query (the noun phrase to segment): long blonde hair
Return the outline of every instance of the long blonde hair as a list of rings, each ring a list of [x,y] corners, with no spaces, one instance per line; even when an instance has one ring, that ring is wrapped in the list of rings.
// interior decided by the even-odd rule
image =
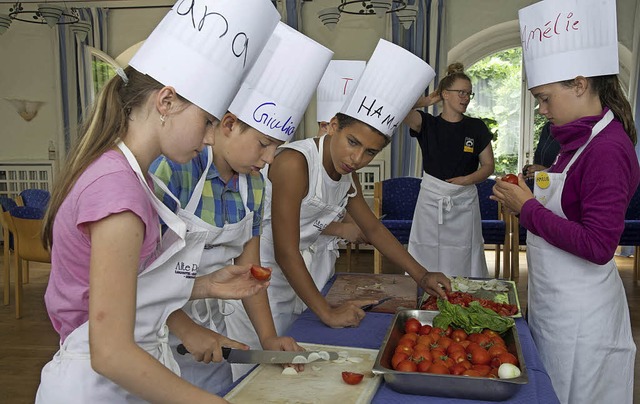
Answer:
[[[128,118],[132,109],[142,106],[153,92],[162,89],[163,85],[149,76],[140,73],[131,67],[124,69],[128,79],[127,85],[120,76],[113,77],[103,88],[94,104],[91,112],[83,124],[79,137],[69,153],[64,167],[52,191],[52,195],[45,215],[42,240],[45,248],[50,248],[53,244],[53,225],[55,217],[61,205],[80,175],[91,163],[108,150],[115,146],[116,142],[126,134],[128,126]]]

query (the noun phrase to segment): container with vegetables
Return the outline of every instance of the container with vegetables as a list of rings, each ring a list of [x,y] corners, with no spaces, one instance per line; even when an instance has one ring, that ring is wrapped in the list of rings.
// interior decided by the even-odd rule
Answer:
[[[373,368],[374,374],[381,374],[391,388],[401,393],[480,400],[501,401],[510,398],[528,381],[527,371],[513,318],[502,316],[475,303],[466,308],[440,299],[438,303],[441,312],[418,310],[404,310],[397,313],[387,332]]]

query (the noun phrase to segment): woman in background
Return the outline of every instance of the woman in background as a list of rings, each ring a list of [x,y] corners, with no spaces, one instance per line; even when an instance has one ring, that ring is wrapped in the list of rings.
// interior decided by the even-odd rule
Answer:
[[[443,111],[436,117],[424,111],[412,110],[403,121],[411,128],[410,135],[417,138],[421,148],[424,173],[409,239],[409,252],[425,267],[453,276],[488,277],[488,272],[484,252],[479,203],[476,184],[485,180],[494,172],[494,158],[491,143],[492,135],[482,120],[464,115],[473,96],[471,80],[463,71],[462,63],[454,63],[448,67],[447,74],[440,82],[436,91],[419,99],[413,108],[422,108],[443,101]]]

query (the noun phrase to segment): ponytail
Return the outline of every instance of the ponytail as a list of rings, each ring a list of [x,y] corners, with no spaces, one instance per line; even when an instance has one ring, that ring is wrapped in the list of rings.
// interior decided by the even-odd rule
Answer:
[[[162,88],[161,84],[149,76],[144,75],[128,66],[124,71],[125,76],[117,75],[107,82],[100,93],[88,117],[82,127],[80,136],[71,150],[61,174],[52,191],[51,199],[45,214],[42,240],[45,248],[51,248],[53,243],[53,223],[57,212],[81,173],[96,159],[108,150],[114,147],[116,143],[127,132],[129,115],[132,109],[143,105],[151,93]]]
[[[598,94],[602,105],[607,107],[613,112],[615,117],[622,123],[625,130],[634,145],[637,143],[637,131],[634,122],[631,107],[621,88],[617,75],[608,75],[589,78],[594,87],[594,91]]]

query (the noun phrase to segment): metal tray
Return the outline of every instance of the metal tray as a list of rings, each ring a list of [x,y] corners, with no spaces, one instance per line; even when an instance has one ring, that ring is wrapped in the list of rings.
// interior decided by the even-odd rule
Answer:
[[[372,370],[374,374],[383,375],[384,380],[392,389],[401,393],[419,395],[492,401],[501,401],[509,399],[524,385],[528,383],[528,375],[517,332],[515,326],[502,335],[509,351],[518,357],[521,374],[518,378],[510,379],[496,379],[464,376],[446,375],[412,372],[403,372],[392,370],[391,361],[396,345],[403,334],[405,322],[410,318],[416,318],[423,324],[432,325],[432,321],[438,312],[419,310],[404,310],[397,312],[388,330]]]
[[[514,305],[518,308],[518,313],[509,317],[516,318],[521,318],[522,316],[521,309],[517,292],[517,287],[514,281],[498,279],[498,282],[508,288],[507,292],[508,303]],[[474,292],[468,292],[475,297],[484,299],[493,300],[497,293],[505,293],[503,292],[498,292],[481,289]],[[417,308],[420,309],[423,303],[427,300],[430,295],[425,292],[419,299]],[[467,279],[474,281],[485,281],[494,280],[494,278],[482,278],[468,277]]]

